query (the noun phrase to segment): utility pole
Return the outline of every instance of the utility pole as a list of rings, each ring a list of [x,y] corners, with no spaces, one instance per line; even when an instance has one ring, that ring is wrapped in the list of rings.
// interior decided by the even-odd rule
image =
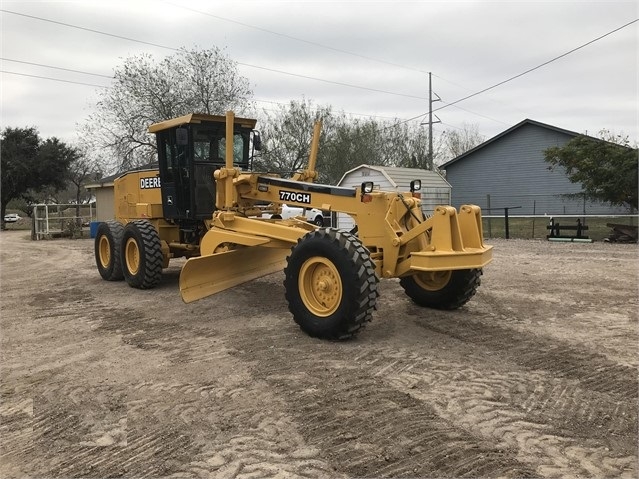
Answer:
[[[434,94],[438,97],[433,101],[432,79],[432,72],[429,72],[429,119],[428,123],[429,129],[429,145],[427,162],[427,166],[430,171],[434,171],[433,156],[433,123],[437,123],[442,122],[436,117],[438,121],[433,122],[433,102],[436,101],[442,101],[438,94]]]

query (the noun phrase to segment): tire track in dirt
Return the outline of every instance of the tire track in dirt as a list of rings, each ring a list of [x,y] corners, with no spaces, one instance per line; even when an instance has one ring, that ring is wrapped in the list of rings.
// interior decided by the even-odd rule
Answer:
[[[639,330],[636,319],[636,313],[639,302],[627,285],[609,292],[603,310],[601,300],[594,294],[586,298],[558,292],[554,285],[552,293],[541,293],[537,290],[528,291],[507,289],[482,291],[473,306],[476,312],[481,312],[483,319],[508,325],[508,327],[517,326],[524,330],[529,329],[546,331],[549,335],[570,338],[571,343],[579,343],[607,356],[613,361],[629,367],[637,367],[638,361],[634,350],[628,350],[628,338],[637,336]],[[574,279],[565,281],[574,283]],[[531,316],[530,311],[535,311]]]
[[[505,450],[514,450],[518,460],[529,465],[537,475],[548,476],[579,474],[596,477],[605,476],[633,477],[637,470],[636,449],[636,414],[631,387],[633,376],[626,373],[633,368],[618,366],[625,374],[611,376],[604,386],[596,381],[580,381],[574,377],[589,378],[592,370],[596,372],[603,367],[608,371],[617,366],[606,358],[575,347],[544,340],[543,344],[552,351],[567,351],[568,360],[545,369],[538,367],[553,361],[545,349],[539,347],[540,339],[518,331],[500,328],[500,336],[490,327],[474,323],[468,336],[479,338],[478,344],[457,339],[464,334],[452,334],[446,345],[463,354],[450,353],[443,361],[435,356],[425,356],[422,345],[396,337],[394,343],[402,344],[402,348],[365,348],[365,353],[345,358],[340,354],[328,358],[314,348],[303,352],[291,345],[304,339],[275,333],[256,333],[264,339],[252,345],[238,344],[238,349],[247,348],[249,354],[283,348],[286,357],[301,370],[308,372],[310,362],[318,362],[329,369],[342,370],[362,369],[390,386],[430,405],[441,418],[478,437],[485,438]],[[271,368],[272,358],[259,356],[261,377],[267,375],[275,380],[287,380],[287,375],[277,371],[287,367],[277,363]],[[374,429],[381,431],[380,444],[384,444],[384,437],[394,438],[383,426],[389,422],[407,429],[402,422],[384,417],[383,423],[374,423]],[[393,475],[405,472],[401,466],[366,470],[369,475],[383,474],[395,467]],[[325,427],[350,429],[353,424],[336,419]],[[349,394],[360,386],[356,379],[346,390],[336,389],[336,396]],[[349,456],[348,460],[356,469],[359,464],[372,462],[369,454],[360,460]],[[305,422],[327,423],[326,415],[309,415]],[[310,381],[293,375],[280,387],[289,391],[290,381]],[[549,393],[544,396],[539,391],[528,394],[526,388],[535,384]],[[293,397],[295,403],[312,403],[312,397]],[[410,463],[409,459],[399,459],[388,456],[389,462]],[[426,326],[419,324],[407,334],[414,335]],[[328,447],[323,449],[331,458],[337,454]],[[456,331],[467,326],[465,322],[451,327]],[[330,443],[330,433],[317,442]],[[585,369],[577,374],[572,372],[577,366]],[[314,378],[313,383],[325,384],[321,378]],[[470,353],[471,357],[464,362],[458,360]],[[348,346],[329,344],[339,350]],[[371,396],[382,394],[379,386]],[[429,450],[435,450],[438,445],[430,443]],[[347,437],[357,441],[360,435]],[[568,366],[568,375],[561,367]],[[356,453],[363,455],[359,445]],[[484,366],[477,370],[476,362]]]
[[[14,372],[14,376],[27,375],[27,370],[41,363],[47,370],[46,378],[18,391],[7,386],[6,395],[14,397],[12,405],[0,411],[4,419],[11,418],[15,432],[10,448],[2,449],[3,473],[14,470],[14,477],[23,477],[25,473],[55,477],[162,477],[174,474],[184,477],[259,477],[284,474],[314,478],[339,477],[326,462],[318,459],[319,450],[306,445],[278,398],[270,396],[264,384],[252,381],[229,388],[230,382],[195,383],[146,381],[142,383],[86,387],[57,377],[45,363],[53,358],[49,357],[29,362]],[[177,327],[174,318],[141,313],[139,309],[104,304],[92,295],[68,287],[44,291],[29,304],[36,317],[43,321],[54,321],[65,330],[81,330],[98,336],[119,338],[121,348],[133,348],[162,358],[169,365],[166,373],[175,378],[184,367],[212,367],[229,356],[229,351],[210,329],[201,330],[199,326]],[[66,349],[56,349],[56,368],[73,365],[57,357]],[[78,295],[89,314],[77,314]],[[24,461],[24,451],[31,451],[32,460]],[[19,396],[31,397],[23,406]],[[30,415],[19,412],[26,407],[31,409]]]
[[[138,399],[130,403],[129,413],[137,417],[142,417],[146,411],[153,410],[153,421],[162,424],[173,423],[187,429],[191,437],[207,438],[207,441],[196,440],[199,450],[188,458],[179,468],[182,477],[262,477],[278,474],[302,475],[306,477],[325,477],[334,474],[327,464],[317,458],[318,451],[307,446],[301,436],[295,433],[295,429],[289,418],[280,410],[277,398],[271,398],[255,388],[261,386],[251,381],[231,390],[220,384],[199,386],[191,384],[141,384],[135,388],[135,395]]]
[[[339,477],[328,464],[318,458],[319,450],[306,445],[276,398],[264,393],[263,384],[250,382],[231,389],[221,383],[203,384],[147,382],[136,385],[85,388],[69,384],[47,384],[44,393],[33,400],[20,401],[3,401],[2,417],[4,430],[15,429],[9,446],[2,449],[4,464],[22,464],[13,477],[24,477],[25,473],[55,477],[163,477],[174,473],[182,477],[261,477],[285,473],[312,478]],[[25,452],[36,461],[24,461]]]
[[[639,384],[636,368],[618,364],[601,355],[552,338],[533,335],[520,331],[463,319],[458,316],[446,318],[432,318],[427,321],[418,320],[414,322],[421,327],[453,338],[473,347],[497,352],[519,366],[531,371],[544,370],[558,377],[577,380],[585,388],[617,396],[621,399],[636,401],[639,395]],[[504,348],[505,343],[508,347]]]
[[[464,351],[464,355],[440,360],[436,352],[428,359],[416,348],[368,350],[354,358],[371,369],[371,373],[385,380],[398,389],[431,404],[441,416],[479,436],[491,438],[504,446],[516,449],[520,460],[531,463],[541,475],[569,475],[577,472],[591,476],[631,476],[637,472],[636,402],[631,387],[635,378],[626,366],[618,368],[626,374],[612,375],[603,386],[599,381],[581,381],[573,379],[575,363],[582,365],[578,378],[591,378],[589,371],[614,370],[606,358],[575,348],[560,347],[552,341],[543,342],[553,350],[567,351],[568,359],[544,370],[538,366],[550,363],[547,352],[539,348],[538,339],[517,331],[487,326],[473,322],[468,332],[463,330],[470,322],[450,319],[447,323],[432,318],[427,322],[414,322],[421,328],[433,329],[438,332],[451,331],[450,337],[465,339],[458,347],[446,341],[446,347]],[[569,375],[559,368],[567,364]],[[533,461],[533,457],[543,457],[546,461]],[[409,343],[396,338],[402,345]]]
[[[24,476],[21,465],[22,461],[21,455],[33,455],[33,444],[31,440],[33,433],[33,400],[28,397],[14,395],[4,387],[0,394],[0,436],[2,440],[0,444],[0,462],[4,478],[19,478]]]
[[[253,339],[249,342],[244,335],[237,335],[232,343],[238,350],[237,356],[253,363],[253,375],[263,379],[291,403],[289,413],[293,416],[307,442],[322,450],[322,457],[330,461],[337,470],[351,477],[395,477],[400,476],[429,477],[473,477],[484,476],[519,477],[534,476],[533,470],[516,459],[513,451],[488,438],[481,438],[441,417],[430,404],[398,390],[387,382],[370,374],[367,368],[353,361],[352,343],[339,343],[319,342],[288,332],[261,330],[247,336]]]
[[[478,436],[490,438],[502,447],[516,450],[518,459],[534,468],[539,475],[562,476],[577,474],[598,477],[620,477],[637,471],[635,427],[638,419],[631,403],[624,403],[603,394],[584,390],[566,382],[537,374],[509,373],[485,368],[478,370],[468,363],[432,361],[427,364],[398,360],[396,351],[389,352],[382,350],[369,353],[376,358],[377,374],[394,387],[432,405],[440,416]],[[542,399],[539,391],[528,396],[526,389],[532,385],[548,385],[549,395]],[[569,390],[576,404],[573,409],[565,400]],[[613,420],[605,417],[613,411],[620,415]],[[563,397],[554,397],[559,388],[565,392]],[[580,461],[565,459],[570,453]],[[359,357],[358,361],[366,361],[366,357]]]

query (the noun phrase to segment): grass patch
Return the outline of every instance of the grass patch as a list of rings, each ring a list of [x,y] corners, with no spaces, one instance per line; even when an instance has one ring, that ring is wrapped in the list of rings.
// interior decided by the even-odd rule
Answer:
[[[578,218],[582,219],[582,224],[587,225],[589,229],[581,234],[588,236],[595,241],[600,241],[609,236],[612,230],[606,225],[609,223],[631,225],[637,225],[638,221],[637,217],[623,217],[619,218],[611,217],[607,217],[585,218],[576,216],[574,217],[563,217],[554,219],[561,224],[559,225],[575,226]],[[546,227],[550,224],[550,217],[540,217],[538,218],[509,218],[509,237],[515,239],[545,239],[549,232]],[[486,218],[482,218],[484,234],[485,238],[505,238],[505,225],[504,218]],[[575,234],[577,231],[566,231],[566,234]]]

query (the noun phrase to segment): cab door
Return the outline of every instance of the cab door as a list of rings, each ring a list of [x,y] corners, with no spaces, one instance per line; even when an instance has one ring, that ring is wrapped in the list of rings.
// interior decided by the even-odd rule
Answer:
[[[191,170],[189,144],[189,132],[187,128],[175,128],[157,133],[159,166],[161,178],[161,189],[164,217],[168,219],[183,219],[190,218],[192,214],[190,184]]]

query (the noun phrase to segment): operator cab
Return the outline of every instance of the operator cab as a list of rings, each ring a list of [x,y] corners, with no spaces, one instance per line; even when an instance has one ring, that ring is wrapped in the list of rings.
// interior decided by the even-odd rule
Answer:
[[[215,170],[225,166],[226,140],[226,119],[222,116],[199,114],[192,114],[155,124],[149,127],[149,133],[156,133],[161,186],[163,213],[166,220],[176,220],[181,223],[198,222],[210,218],[215,210],[216,192],[216,185],[213,174]],[[260,149],[259,133],[254,130],[256,120],[239,118],[234,119],[234,152],[233,165],[247,171],[255,151]]]

